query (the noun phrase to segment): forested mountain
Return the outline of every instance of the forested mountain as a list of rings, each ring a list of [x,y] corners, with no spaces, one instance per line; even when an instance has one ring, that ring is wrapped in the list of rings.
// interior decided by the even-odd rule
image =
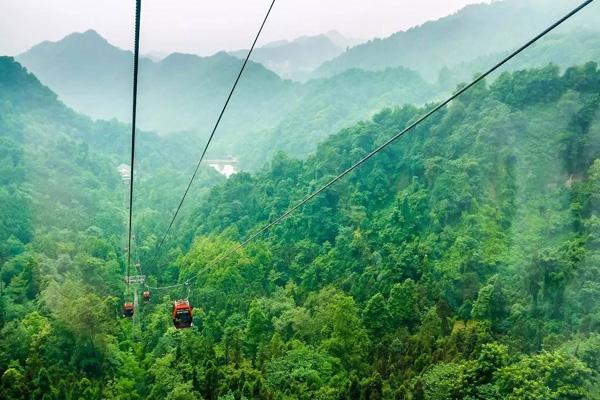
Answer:
[[[56,95],[43,86],[10,58],[2,57],[0,61],[0,91],[1,105],[0,119],[2,135],[3,190],[2,213],[2,244],[8,243],[10,238],[20,245],[31,241],[33,233],[32,226],[44,226],[61,228],[70,227],[86,228],[90,226],[89,216],[94,212],[97,223],[105,229],[114,233],[119,232],[111,215],[116,211],[112,208],[100,209],[117,200],[112,193],[120,184],[116,168],[120,154],[126,160],[126,130],[120,129],[107,141],[106,134],[119,128],[108,123],[94,125],[86,118],[73,113],[56,100]],[[90,145],[95,150],[104,147],[106,152],[90,151]],[[100,199],[109,200],[106,204],[99,204]],[[123,141],[120,146],[116,139],[120,137]],[[5,262],[7,249],[2,254]],[[112,162],[114,169],[108,167]]]
[[[328,77],[353,68],[359,68],[367,70],[380,70],[390,67],[403,66],[417,71],[427,80],[433,82],[437,80],[440,70],[445,67],[452,68],[458,64],[496,53],[512,50],[520,45],[574,8],[579,2],[571,0],[505,0],[484,4],[469,5],[452,15],[404,31],[398,32],[386,38],[373,40],[350,49],[336,58],[323,64],[312,76],[317,77]],[[587,10],[560,29],[567,31],[576,27],[581,28],[598,29],[598,20],[600,16],[600,7],[593,3]]]
[[[352,71],[327,80],[316,80],[303,84],[284,81],[260,64],[250,63],[246,69],[221,125],[213,147],[214,154],[230,153],[238,157],[244,167],[259,167],[275,149],[288,149],[295,155],[304,155],[315,149],[315,144],[341,127],[350,126],[357,121],[370,117],[375,110],[391,104],[422,103],[431,98],[432,90],[418,75],[402,68],[392,69],[373,74]],[[173,54],[157,63],[145,59],[141,59],[139,91],[139,127],[156,130],[162,134],[185,131],[202,140],[209,134],[243,61],[224,53],[205,58],[186,54]],[[18,58],[27,68],[40,77],[41,81],[57,92],[62,100],[76,109],[95,117],[110,118],[114,117],[126,122],[130,117],[130,88],[129,77],[131,73],[130,53],[112,46],[94,32],[72,35],[59,42],[40,44]],[[87,51],[96,52],[103,58],[97,62],[95,56],[86,58]],[[300,143],[297,148],[291,149],[288,143]],[[104,75],[104,64],[109,65]]]
[[[389,105],[410,103],[423,104],[434,96],[437,92],[435,87],[424,82],[418,74],[405,68],[400,67],[378,72],[369,72],[361,70],[350,70],[329,79],[308,81],[302,88],[303,94],[298,103],[288,110],[280,122],[256,135],[241,136],[235,140],[242,145],[230,147],[232,152],[238,148],[255,150],[240,152],[247,166],[260,167],[278,151],[282,150],[294,156],[305,156],[314,151],[318,143],[340,129],[351,126],[365,118],[369,118],[380,109]]]
[[[306,80],[313,71],[323,63],[341,54],[349,47],[357,44],[361,41],[346,38],[337,31],[332,31],[325,34],[310,36],[304,36],[291,41],[285,40],[269,43],[254,50],[252,60],[260,63],[280,76],[285,79],[292,79],[298,81]],[[238,50],[229,54],[244,59],[249,50]]]
[[[330,78],[299,83],[284,80],[258,63],[249,63],[211,148],[212,155],[232,154],[238,158],[242,169],[253,170],[258,168],[276,151],[283,150],[295,156],[305,156],[315,149],[316,144],[338,130],[370,117],[382,107],[410,104],[418,105],[445,95],[459,83],[488,68],[506,51],[522,43],[554,18],[574,6],[569,0],[552,0],[541,5],[535,0],[509,0],[486,5],[469,6],[453,15],[395,35],[385,40],[376,40],[349,50],[322,68]],[[158,62],[141,58],[139,124],[142,128],[163,133],[184,132],[179,137],[192,137],[198,153],[213,125],[242,61],[222,52],[209,57],[175,53]],[[130,121],[131,53],[112,46],[92,30],[82,34],[74,34],[56,43],[44,42],[17,58],[68,105],[93,117]],[[564,67],[593,60],[599,61],[596,43],[600,34],[595,23],[599,7],[592,5],[558,32],[524,53],[522,57],[504,68],[511,70],[527,67],[539,67],[551,62]],[[285,60],[290,47],[305,46],[313,51],[310,56],[304,53],[292,63],[298,66],[313,62],[314,43],[335,42],[339,48],[342,40],[334,31],[319,37],[312,37],[289,43],[276,42],[257,50],[254,60],[264,61],[262,50],[279,60]],[[437,84],[423,83],[422,74]]]
[[[438,399],[600,399],[600,312],[598,227],[600,178],[600,70],[592,63],[560,73],[555,66],[504,74],[488,85],[479,86],[284,222],[265,239],[213,265],[214,258],[427,111],[410,106],[383,111],[371,120],[340,132],[319,147],[315,155],[302,162],[280,155],[256,175],[240,174],[215,189],[181,231],[191,250],[175,260],[181,281],[200,273],[190,298],[201,310],[200,341],[208,346],[188,357],[183,350],[196,340],[191,333],[184,347],[173,346],[171,352],[183,351],[177,363],[165,349],[161,360],[202,376],[220,376],[221,389],[199,385],[198,390],[206,399],[231,390],[233,395],[259,398]],[[184,383],[190,376],[181,372],[176,379]]]
[[[71,34],[59,42],[43,42],[16,58],[42,81],[55,91],[66,104],[81,112],[96,118],[115,118],[127,123],[130,118],[132,53],[113,46],[94,31]],[[215,119],[237,74],[241,64],[240,60],[223,52],[210,57],[174,53],[157,63],[142,57],[140,63],[139,93],[140,99],[140,127],[165,133],[192,129],[202,131]],[[268,108],[277,102],[290,85],[278,78],[275,74],[256,63],[250,63],[245,70],[246,78],[241,84],[235,100],[238,106],[233,112],[240,118],[245,118],[250,125],[257,119],[246,111],[251,100],[258,109]]]
[[[131,296],[122,295],[124,194],[115,165],[127,160],[128,126],[114,122],[94,122],[64,107],[51,92],[10,58],[0,58],[0,244],[0,317],[0,398],[89,399],[526,399],[600,399],[600,252],[600,72],[594,62],[561,72],[556,66],[506,73],[466,94],[248,247],[213,264],[218,256],[431,108],[411,105],[387,109],[332,136],[304,161],[280,153],[255,174],[241,173],[203,193],[195,193],[157,263],[151,263],[154,247],[169,215],[194,149],[140,131],[140,166],[136,199],[135,252],[152,284],[183,282],[199,273],[188,294],[185,288],[152,292],[151,302],[139,307],[133,321],[118,319],[120,303]],[[335,104],[318,85],[347,85],[372,78],[383,86],[388,76],[417,84],[414,72],[399,67],[376,75],[358,70],[305,85],[326,104]],[[194,307],[194,328],[176,332],[169,316],[171,300],[188,295]],[[204,188],[218,181],[205,173]],[[379,99],[370,104],[375,108],[389,100]]]
[[[10,57],[0,57],[0,399],[53,399],[94,398],[99,393],[95,387],[103,367],[121,362],[114,359],[101,365],[96,363],[98,355],[114,350],[119,329],[115,319],[118,310],[117,299],[122,290],[123,250],[128,189],[122,182],[116,166],[129,161],[130,130],[128,126],[114,122],[94,121],[65,107],[52,92]],[[148,221],[144,226],[155,231],[164,229],[156,219],[156,210],[170,211],[179,195],[195,155],[179,143],[142,131],[138,133],[138,147],[145,156],[137,158],[136,190],[144,194],[136,198],[137,219]],[[200,184],[209,186],[222,179],[216,173],[203,169],[200,173]],[[112,352],[124,361],[127,353]]]
[[[577,29],[570,31],[551,35],[543,39],[511,62],[507,68],[511,70],[517,70],[527,68],[539,68],[551,63],[564,68],[584,62],[583,60],[600,62],[600,31],[583,29]],[[507,56],[510,52],[504,52],[481,57],[471,61],[461,63],[452,69],[444,68],[440,73],[438,84],[439,89],[445,88],[449,89],[453,88],[458,84],[469,80],[476,74],[486,70],[497,61]]]
[[[117,168],[120,164],[129,162],[130,129],[116,122],[94,121],[69,109],[56,99],[58,97],[10,57],[0,57],[0,222],[0,258],[3,286],[8,286],[7,293],[14,294],[14,308],[3,309],[2,320],[18,319],[26,301],[34,292],[21,292],[22,280],[33,272],[29,268],[39,268],[40,280],[36,285],[46,284],[53,279],[64,280],[67,274],[76,273],[68,268],[73,258],[84,257],[85,250],[78,247],[102,242],[105,250],[109,243],[119,243],[115,254],[102,253],[104,257],[112,256],[111,273],[120,273],[117,254],[120,254],[127,206],[127,189],[122,183]],[[145,132],[138,132],[138,150],[145,155],[138,158],[137,189],[144,193],[141,201],[135,202],[141,216],[146,207],[168,210],[173,206],[187,176],[188,172],[195,161],[196,153],[180,143]],[[202,170],[201,175],[202,184],[211,184],[219,180],[215,173]],[[48,259],[60,254],[62,264]],[[119,279],[111,278],[109,283],[114,285]],[[114,294],[116,285],[106,291]]]
[[[5,123],[5,133],[11,143],[21,149],[26,160],[33,163],[25,169],[31,174],[27,179],[36,177],[34,170],[44,174],[44,163],[54,164],[66,161],[62,158],[70,151],[76,148],[86,154],[93,148],[93,155],[101,158],[105,167],[95,167],[96,170],[106,169],[110,163],[110,175],[114,178],[119,176],[115,168],[122,163],[128,163],[130,155],[130,129],[127,125],[112,121],[93,121],[87,117],[76,113],[60,102],[55,94],[43,85],[10,57],[1,57],[3,68],[2,80],[3,90],[0,94],[5,101],[1,118]],[[153,133],[140,131],[138,149],[144,155],[138,159],[142,181],[163,168],[170,170],[189,170],[197,161],[197,150],[189,145],[197,143],[191,138],[178,137],[173,140],[161,137]],[[78,160],[84,160],[84,155],[74,156],[68,160],[73,163],[65,170],[59,169],[65,176],[54,177],[58,182],[64,179],[70,179],[68,172],[74,172]],[[54,146],[64,146],[58,151]],[[42,197],[54,197],[48,195]]]
[[[43,42],[35,46],[25,53],[17,57],[17,60],[32,72],[46,85],[59,95],[61,100],[77,110],[95,118],[111,119],[115,118],[126,122],[130,113],[130,102],[131,74],[126,71],[131,68],[132,53],[119,49],[111,45],[95,31],[90,30],[83,33],[74,33],[57,42]],[[141,62],[142,69],[152,62],[142,57]]]

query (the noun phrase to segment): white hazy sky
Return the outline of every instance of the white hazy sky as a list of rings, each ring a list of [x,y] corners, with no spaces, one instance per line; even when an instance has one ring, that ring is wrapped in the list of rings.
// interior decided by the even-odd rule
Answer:
[[[271,0],[142,0],[142,32],[141,53],[160,53],[183,52],[207,55],[222,50],[248,48],[268,7]],[[468,4],[486,2],[491,0],[277,0],[261,39],[261,43],[281,39],[292,39],[299,36],[316,34],[336,29],[346,36],[360,38],[385,37],[392,33],[450,14]],[[95,29],[112,43],[122,48],[131,49],[135,0],[0,0],[0,54],[15,55],[44,40],[58,40],[72,32]]]

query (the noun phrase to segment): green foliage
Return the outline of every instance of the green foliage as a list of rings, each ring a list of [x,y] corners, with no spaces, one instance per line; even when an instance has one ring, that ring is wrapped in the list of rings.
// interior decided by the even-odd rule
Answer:
[[[293,348],[280,357],[275,358],[266,366],[267,381],[274,390],[289,395],[302,393],[302,398],[307,399],[314,398],[315,393],[322,387],[328,384],[333,379],[335,372],[339,367],[339,360],[318,352],[305,345],[292,343]]]
[[[583,399],[588,398],[587,386],[590,382],[591,372],[581,361],[573,357],[563,355],[559,353],[542,353],[542,354],[526,357],[522,360],[512,365],[503,368],[498,372],[497,385],[501,394],[507,399]]]
[[[278,154],[256,174],[241,173],[205,192],[174,232],[157,263],[150,265],[157,236],[167,219],[172,193],[160,194],[178,164],[140,167],[153,179],[140,179],[139,219],[135,219],[135,252],[152,286],[194,280],[192,286],[154,291],[150,302],[139,304],[132,321],[120,318],[120,302],[130,298],[120,279],[124,272],[122,187],[114,166],[121,156],[114,143],[126,130],[120,124],[94,123],[67,110],[12,61],[0,58],[0,70],[24,87],[23,94],[4,89],[0,103],[1,153],[10,156],[3,172],[26,161],[26,175],[18,168],[0,183],[1,208],[12,217],[0,219],[0,311],[0,398],[5,399],[255,399],[599,399],[600,257],[600,148],[595,145],[600,131],[596,85],[600,75],[595,63],[572,68],[561,75],[554,66],[504,75],[489,85],[483,83],[445,109],[251,244],[230,253],[242,240],[349,165],[432,107],[389,109],[328,139],[305,161]],[[171,326],[170,301],[187,296],[194,308],[194,328],[178,331]],[[170,154],[162,138],[150,137],[142,145],[155,150],[158,164]],[[21,136],[35,133],[41,139],[35,147]],[[206,174],[206,185],[217,182]]]

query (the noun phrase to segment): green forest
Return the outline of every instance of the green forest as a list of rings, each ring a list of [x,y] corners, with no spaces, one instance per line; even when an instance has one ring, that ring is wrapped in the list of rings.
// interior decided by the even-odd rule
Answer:
[[[278,153],[256,173],[239,173],[226,180],[208,168],[202,170],[189,204],[157,261],[152,256],[196,155],[190,147],[145,131],[140,137],[141,162],[135,202],[135,254],[152,287],[195,280],[185,287],[153,291],[150,302],[140,304],[133,320],[121,318],[121,306],[127,299],[123,277],[126,267],[124,244],[127,192],[115,167],[128,156],[129,127],[116,121],[94,121],[70,110],[12,58],[1,57],[0,68],[0,399],[166,399],[170,400],[263,399],[434,399],[600,399],[600,68],[592,62],[562,70],[556,65],[504,73],[489,82],[482,82],[258,240],[215,263],[215,259],[436,105],[409,105],[381,110],[371,119],[341,130],[326,140],[305,160]],[[187,297],[194,308],[194,327],[176,331],[171,318],[172,300]]]

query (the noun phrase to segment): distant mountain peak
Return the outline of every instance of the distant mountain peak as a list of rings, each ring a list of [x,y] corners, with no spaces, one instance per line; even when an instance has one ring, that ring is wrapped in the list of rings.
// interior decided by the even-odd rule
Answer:
[[[290,43],[288,40],[282,39],[284,40],[278,40],[270,42],[269,42],[261,47],[263,48],[274,48],[282,46],[287,45]]]
[[[212,55],[211,57],[227,59],[235,58],[225,51],[218,51],[218,52]]]
[[[336,45],[342,47],[350,47],[355,46],[365,41],[364,39],[352,38],[347,37],[337,30],[331,30],[324,34],[328,39]]]
[[[79,52],[84,52],[87,54],[92,54],[101,50],[105,52],[115,51],[124,53],[126,50],[121,49],[113,45],[96,31],[92,29],[90,29],[83,32],[75,32],[68,35],[57,41],[45,41],[38,44],[17,57],[19,59],[41,52],[50,51],[51,48],[60,48],[70,53]]]
[[[474,60],[479,57],[516,48],[526,39],[540,32],[550,22],[565,15],[573,6],[573,0],[503,0],[468,5],[453,13],[434,20],[428,21],[405,30],[401,30],[387,37],[373,39],[365,43],[355,46],[331,60],[324,62],[309,78],[329,77],[340,73],[347,69],[356,68],[371,70],[381,70],[402,65],[418,71],[430,82],[434,82],[444,66],[452,68],[461,62]],[[571,29],[577,26],[588,27],[598,30],[598,9],[589,8],[570,23],[565,25],[563,29]]]
[[[107,39],[106,39],[93,29],[90,29],[83,32],[75,32],[68,35],[61,40],[55,43],[75,41],[89,43],[98,43],[107,44],[114,47],[113,45],[109,43]]]
[[[174,52],[169,54],[161,61],[164,62],[170,62],[175,61],[197,59],[202,57],[199,56],[194,54],[178,52]]]
[[[186,65],[184,64],[193,65],[197,65],[198,62],[212,61],[215,62],[222,62],[232,60],[237,60],[239,59],[231,55],[224,51],[220,51],[212,55],[205,57],[190,53],[175,52],[168,55],[159,62],[157,63],[160,65]]]
[[[337,30],[334,29],[327,32],[324,35],[330,39],[330,40],[335,41],[342,40],[340,41],[347,40],[347,38]]]
[[[99,38],[104,40],[104,38],[95,30],[93,29],[89,29],[85,31],[79,34],[85,36],[86,36]],[[76,34],[78,33],[73,33]]]
[[[332,31],[331,34],[336,40],[332,40],[327,34],[309,35],[300,36],[292,40],[281,40],[267,43],[265,45],[255,49],[252,55],[253,60],[264,65],[268,69],[273,71],[283,78],[301,81],[305,79],[312,71],[324,62],[333,58],[344,52],[349,45],[348,40],[336,31]],[[246,55],[248,50],[239,50],[228,53],[242,60]]]

